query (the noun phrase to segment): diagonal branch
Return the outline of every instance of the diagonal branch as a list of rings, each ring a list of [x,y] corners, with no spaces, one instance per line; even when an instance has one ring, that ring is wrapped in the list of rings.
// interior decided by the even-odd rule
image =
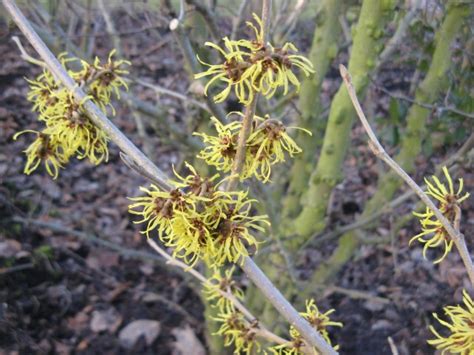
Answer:
[[[181,261],[172,257],[155,242],[150,237],[146,240],[150,246],[168,262],[166,263],[175,266],[189,273],[204,285],[208,283],[207,278],[195,269],[188,267],[190,266]],[[221,296],[227,299],[234,304],[234,305],[246,318],[250,325],[258,319],[230,292],[226,292],[222,290],[218,290]],[[289,342],[289,341],[274,334],[261,324],[258,324],[256,331],[257,336],[262,337],[279,344],[284,344]]]
[[[462,233],[454,227],[451,224],[443,214],[435,205],[428,196],[422,189],[386,152],[373,131],[363,111],[357,98],[355,90],[352,84],[351,76],[345,66],[339,65],[340,73],[343,79],[354,107],[363,126],[370,139],[369,146],[375,155],[382,160],[398,175],[403,179],[433,213],[454,242],[462,259],[472,285],[474,285],[474,266]]]

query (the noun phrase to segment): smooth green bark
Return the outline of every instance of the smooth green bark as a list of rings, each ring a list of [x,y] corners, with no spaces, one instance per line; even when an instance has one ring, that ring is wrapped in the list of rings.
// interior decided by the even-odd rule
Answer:
[[[312,76],[303,79],[298,104],[301,115],[300,126],[312,131],[312,136],[299,132],[296,139],[303,150],[303,154],[296,159],[292,167],[288,192],[283,204],[285,216],[292,216],[298,211],[300,196],[306,188],[313,164],[316,159],[316,150],[320,143],[325,122],[320,116],[322,109],[320,100],[321,86],[331,63],[339,51],[338,42],[341,30],[339,17],[343,11],[342,0],[323,0],[314,33],[310,52],[307,58],[312,62],[315,72]]]
[[[435,37],[436,46],[429,69],[424,79],[417,89],[415,102],[433,103],[447,85],[446,75],[451,65],[451,45],[469,11],[466,6],[453,5],[449,7],[444,20]],[[429,110],[415,104],[410,107],[407,117],[407,128],[400,150],[395,159],[405,171],[409,173],[414,171],[415,159],[421,151],[421,146],[425,131],[426,120],[430,114]],[[310,284],[303,294],[307,295],[313,292],[311,284],[323,284],[335,275],[351,258],[360,243],[354,232],[345,233],[340,239],[338,246],[326,264],[319,267],[313,275]],[[391,199],[403,181],[390,170],[379,179],[377,191],[367,204],[360,218],[364,219],[370,215],[386,202]]]
[[[321,230],[326,226],[325,213],[332,190],[342,179],[341,169],[349,143],[349,136],[355,114],[351,101],[344,86],[341,85],[332,102],[323,144],[319,159],[315,169],[311,175],[308,188],[302,199],[303,208],[296,221],[295,225],[299,237],[294,239],[293,248],[295,249],[302,245],[310,235]],[[386,17],[384,13],[388,10],[386,3],[379,0],[364,0],[358,22],[353,39],[353,47],[349,62],[349,70],[353,79],[354,86],[358,94],[362,96],[367,85],[370,72],[374,68],[377,56],[381,49],[379,41],[382,35]]]

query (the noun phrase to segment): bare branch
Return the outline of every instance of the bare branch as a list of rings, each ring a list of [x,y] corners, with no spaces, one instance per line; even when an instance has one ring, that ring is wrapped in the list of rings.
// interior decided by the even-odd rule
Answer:
[[[153,90],[157,93],[159,93],[173,97],[183,101],[191,103],[196,106],[212,114],[212,111],[208,107],[208,106],[192,98],[180,93],[163,87],[158,85],[149,83],[143,79],[137,78],[133,78],[128,80],[130,82],[134,82],[142,86],[149,88]]]
[[[244,13],[248,3],[249,3],[249,0],[242,0],[240,6],[239,5],[238,16],[234,17],[231,35],[230,37],[233,41],[236,38],[237,32],[242,21]]]
[[[245,107],[245,111],[242,123],[242,127],[239,133],[235,157],[232,167],[231,176],[226,187],[227,192],[235,189],[240,179],[245,162],[246,156],[246,143],[251,131],[252,124],[256,109],[259,96],[256,92],[251,102]],[[272,4],[272,0],[263,0],[261,20],[262,18],[262,33],[263,43],[265,44],[268,38],[268,33]]]
[[[339,67],[341,75],[347,88],[349,95],[360,120],[370,139],[368,143],[374,154],[385,162],[396,174],[400,176],[419,197],[434,214],[437,219],[454,242],[463,261],[472,285],[474,285],[474,266],[465,242],[464,237],[460,231],[455,229],[442,213],[435,205],[428,196],[414,180],[388,155],[379,141],[371,127],[363,111],[357,98],[355,90],[352,84],[351,76],[345,66],[341,65]]]
[[[468,118],[474,119],[474,114],[470,113],[460,110],[455,107],[450,105],[442,106],[435,105],[419,102],[409,97],[402,95],[396,94],[379,85],[375,85],[376,89],[381,91],[386,94],[395,99],[406,101],[421,107],[432,110],[435,110],[439,112],[449,111]]]
[[[166,259],[168,264],[175,266],[189,273],[204,285],[208,284],[208,279],[203,275],[193,268],[181,261],[172,257],[164,250],[152,239],[148,237],[147,241],[150,246],[159,254]],[[235,306],[246,318],[249,323],[254,322],[257,318],[231,293],[218,289],[221,296],[232,302]],[[289,341],[276,335],[270,331],[261,324],[258,324],[257,335],[258,335],[276,343],[281,344],[287,343]]]

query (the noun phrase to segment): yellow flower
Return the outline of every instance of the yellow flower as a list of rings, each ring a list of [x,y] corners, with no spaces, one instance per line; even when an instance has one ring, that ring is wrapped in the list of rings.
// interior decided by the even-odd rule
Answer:
[[[455,306],[448,306],[444,308],[445,315],[451,319],[449,321],[445,321],[439,318],[437,314],[433,313],[434,317],[444,326],[449,329],[449,335],[446,337],[441,336],[432,325],[430,329],[437,339],[428,340],[427,342],[431,345],[442,351],[442,355],[448,352],[451,354],[474,355],[474,303],[467,291],[463,290],[463,297],[464,307],[459,305]]]
[[[28,133],[34,133],[38,136],[33,143],[24,151],[27,156],[27,161],[23,172],[28,175],[32,173],[43,161],[48,174],[51,175],[55,180],[58,176],[59,170],[62,166],[62,159],[58,143],[54,138],[47,134],[31,130],[25,130],[15,134],[12,139],[16,140],[21,134]]]
[[[45,70],[34,80],[27,79],[30,89],[27,97],[33,104],[33,110],[39,113],[38,119],[43,122],[46,126],[36,140],[26,151],[28,158],[25,173],[29,174],[38,167],[43,159],[48,173],[56,178],[61,167],[74,155],[79,159],[87,158],[95,165],[108,160],[108,137],[103,131],[93,124],[82,107],[82,103],[76,103],[71,92],[65,88],[60,86],[49,71]],[[112,92],[119,98],[119,89],[127,86],[121,75],[129,73],[122,67],[131,63],[124,60],[112,60],[115,51],[111,51],[106,63],[102,64],[97,57],[92,65],[84,61],[80,61],[82,69],[78,71],[68,70],[69,75],[89,94],[85,100],[91,100],[105,112],[107,105],[113,107],[110,103]],[[69,62],[79,60],[73,57],[68,57],[67,53],[63,53],[58,57],[66,71]],[[47,152],[46,156],[42,152]]]
[[[207,224],[206,226],[204,213],[198,212],[195,210],[188,210],[184,211],[175,211],[174,216],[171,220],[171,231],[162,238],[166,246],[174,248],[173,257],[177,257],[183,259],[188,265],[193,266],[200,260],[204,260],[208,264],[212,264],[216,249],[212,234]]]
[[[105,110],[105,106],[109,105],[115,114],[114,107],[110,105],[112,93],[114,93],[117,99],[120,99],[120,89],[124,88],[128,91],[128,86],[122,76],[130,73],[124,67],[132,64],[126,60],[113,60],[112,58],[116,51],[115,49],[110,52],[106,63],[102,64],[98,57],[95,58],[94,62],[91,66],[86,61],[81,61],[83,65],[83,69],[80,74],[81,76],[81,83],[86,83],[87,85],[89,94],[93,97],[95,102]]]
[[[237,263],[243,261],[240,257],[249,255],[248,248],[253,248],[256,252],[258,249],[258,243],[250,230],[264,231],[262,224],[270,225],[267,215],[260,215],[254,216],[250,215],[252,204],[255,200],[247,199],[248,192],[241,191],[235,192],[230,192],[216,191],[213,199],[209,202],[207,223],[212,229],[213,237],[216,248],[216,253],[213,258],[211,266],[219,266],[227,262]]]
[[[333,313],[336,310],[332,309],[324,313],[321,313],[316,305],[314,300],[312,299],[306,301],[306,312],[300,312],[301,315],[309,322],[312,327],[320,333],[329,345],[332,345],[327,328],[330,326],[342,327],[344,325],[340,322],[335,322],[330,319],[329,315]],[[290,328],[290,335],[292,339],[289,343],[278,345],[271,348],[274,353],[290,355],[291,354],[303,354],[304,341],[299,332],[292,325]],[[333,349],[338,350],[339,346],[337,344]],[[313,349],[315,354],[318,354],[317,350]]]
[[[459,187],[455,193],[452,179],[446,167],[442,168],[448,185],[442,184],[436,176],[432,176],[433,183],[425,178],[427,186],[427,194],[435,198],[438,202],[440,210],[450,223],[455,224],[460,213],[460,204],[469,197],[469,193],[462,194],[463,186],[463,178],[459,179]],[[425,213],[413,213],[420,221],[422,232],[416,235],[410,240],[409,244],[416,240],[423,244],[423,255],[426,259],[426,252],[428,248],[435,248],[439,246],[443,247],[444,251],[440,258],[434,261],[434,264],[441,262],[453,248],[453,241],[441,223],[436,218],[432,210],[427,207]],[[459,226],[454,225],[455,228],[459,228]]]
[[[195,75],[196,79],[208,76],[213,76],[204,88],[206,93],[209,86],[217,81],[223,81],[227,86],[213,99],[217,102],[221,102],[227,98],[233,87],[236,95],[240,102],[248,106],[257,92],[270,99],[276,92],[278,88],[283,87],[283,94],[287,95],[289,84],[295,85],[297,92],[301,84],[293,71],[297,67],[307,76],[314,72],[311,62],[306,58],[297,54],[298,50],[293,44],[287,43],[280,48],[275,48],[269,43],[263,43],[262,21],[257,15],[253,14],[257,26],[247,21],[247,25],[254,31],[255,39],[250,41],[243,39],[234,41],[224,38],[224,49],[210,42],[204,44],[219,51],[225,59],[224,63],[213,65],[203,62],[198,58],[201,63],[209,67],[207,71]]]
[[[299,313],[311,324],[311,326],[321,334],[331,346],[331,340],[328,333],[327,328],[330,326],[341,327],[344,325],[340,322],[335,322],[330,319],[329,315],[333,313],[336,310],[331,309],[324,313],[321,313],[318,308],[313,299],[309,299],[311,300],[306,300],[306,312]],[[299,334],[293,326],[290,330],[290,334],[293,333],[294,335]],[[333,347],[337,350],[338,346]]]
[[[254,125],[248,138],[246,144],[246,155],[245,164],[241,176],[241,180],[247,179],[253,176],[265,183],[269,181],[271,173],[271,169],[273,165],[285,161],[285,152],[291,157],[303,151],[288,134],[287,129],[299,129],[311,135],[310,131],[297,127],[287,127],[279,121],[272,119],[267,116],[264,118],[258,116],[254,116]],[[240,122],[236,121],[224,125],[214,117],[210,117],[217,131],[217,136],[213,136],[201,133],[194,133],[202,138],[206,146],[196,157],[205,160],[207,164],[214,166],[220,171],[226,173],[231,172],[236,152],[239,132],[242,126]],[[230,112],[242,116],[244,115],[240,112]]]
[[[244,296],[243,290],[239,288],[237,284],[233,279],[233,273],[236,268],[232,267],[224,271],[224,276],[221,275],[220,269],[215,269],[213,276],[207,280],[203,291],[206,296],[206,299],[211,302],[215,302],[215,305],[221,313],[230,312],[235,310],[234,303],[221,295],[221,292],[226,292],[232,294],[237,300],[242,300]]]
[[[52,106],[56,103],[56,99],[53,97],[53,93],[58,89],[58,85],[49,71],[45,70],[34,80],[30,80],[26,78],[30,89],[27,95],[28,100],[34,103],[33,107],[33,111],[37,111],[41,113],[45,111],[48,107]]]
[[[260,48],[258,52],[254,53],[250,58],[252,64],[245,72],[243,79],[249,78],[255,91],[260,93],[268,99],[272,97],[276,92],[278,88],[283,87],[283,95],[287,95],[290,83],[295,87],[298,93],[300,86],[300,82],[297,77],[293,72],[294,68],[299,68],[307,76],[313,73],[312,64],[308,59],[300,55],[294,54],[299,51],[292,43],[287,43],[281,48],[274,48],[269,44]]]
[[[195,132],[194,135],[200,136],[207,145],[197,156],[199,158],[205,160],[207,164],[216,167],[217,170],[225,172],[231,171],[236,151],[238,138],[238,134],[242,126],[240,122],[235,121],[225,125],[220,122],[216,117],[210,117],[211,121],[213,122],[218,134],[217,136],[213,136],[202,133]]]
[[[192,174],[183,177],[175,172],[179,181],[171,182],[177,188],[169,192],[161,190],[153,184],[150,189],[140,188],[147,196],[131,198],[134,203],[129,206],[130,213],[139,215],[143,218],[135,223],[147,222],[144,232],[147,236],[156,229],[159,237],[165,245],[174,248],[173,256],[181,258],[192,267],[199,259],[205,261],[209,266],[214,267],[220,266],[227,262],[237,262],[243,256],[249,255],[248,248],[257,251],[258,243],[250,230],[263,231],[262,224],[269,224],[266,216],[250,216],[253,201],[247,198],[247,192],[229,192],[217,191],[213,181],[217,176],[207,179],[200,177],[192,166],[186,164]]]
[[[184,212],[190,210],[195,210],[195,201],[176,189],[169,192],[160,190],[161,189],[152,183],[149,189],[140,186],[140,191],[145,192],[147,196],[128,198],[136,203],[129,205],[129,213],[142,216],[142,220],[133,222],[137,224],[147,222],[146,229],[142,232],[148,236],[150,232],[156,229],[160,238],[165,238],[163,237],[172,232],[171,221],[177,211]]]
[[[238,354],[243,353],[250,354],[254,352],[260,352],[261,346],[256,337],[257,323],[249,323],[239,311],[228,310],[224,312],[221,312],[214,320],[223,323],[219,329],[214,335],[219,335],[224,336],[224,346],[234,346],[234,353]]]
[[[206,63],[197,57],[200,63],[210,68],[202,73],[195,74],[194,78],[199,79],[208,76],[213,76],[211,80],[205,86],[204,91],[206,95],[209,87],[215,82],[220,81],[226,84],[225,88],[213,98],[216,103],[224,101],[230,93],[233,87],[236,95],[242,103],[248,104],[253,98],[253,93],[251,83],[247,80],[243,80],[242,77],[244,70],[250,66],[244,58],[250,54],[239,49],[235,41],[231,41],[227,37],[223,37],[224,49],[217,45],[211,42],[206,42],[205,45],[218,51],[224,58],[224,63],[214,65]]]
[[[311,132],[299,127],[285,127],[281,121],[272,119],[267,115],[265,118],[254,116],[258,126],[249,137],[247,141],[248,151],[250,152],[252,164],[246,175],[254,175],[264,183],[269,181],[271,172],[271,165],[285,161],[285,151],[292,157],[297,154],[302,152],[301,148],[294,141],[286,132],[287,129],[299,129],[311,135]]]
[[[108,158],[108,151],[107,144],[109,139],[105,133],[91,122],[87,114],[83,109],[81,104],[77,104],[74,100],[72,94],[67,91],[63,90],[55,95],[62,106],[62,112],[52,115],[48,118],[47,125],[45,132],[53,136],[57,137],[57,141],[61,143],[66,159],[75,154],[79,160],[86,157],[96,165]]]

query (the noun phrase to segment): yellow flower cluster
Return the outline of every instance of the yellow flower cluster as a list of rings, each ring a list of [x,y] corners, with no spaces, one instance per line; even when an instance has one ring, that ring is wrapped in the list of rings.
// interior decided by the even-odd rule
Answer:
[[[222,291],[230,294],[238,300],[243,300],[244,296],[243,290],[237,285],[236,281],[232,278],[235,268],[231,267],[224,272],[224,276],[222,276],[220,270],[216,269],[212,277],[208,279],[204,285],[205,287],[203,291],[208,301],[215,303],[215,307],[217,307],[221,313],[233,311],[235,310],[235,306],[232,301],[222,295]]]
[[[143,219],[134,223],[140,223],[147,222],[144,232],[148,237],[151,231],[157,230],[159,237],[166,246],[174,248],[173,256],[181,258],[188,264],[192,266],[200,259],[204,260],[209,266],[216,267],[220,266],[227,262],[238,262],[241,257],[248,255],[248,248],[258,249],[258,242],[249,230],[265,231],[261,224],[269,224],[266,215],[252,216],[250,213],[254,200],[247,198],[248,192],[225,192],[217,190],[214,181],[217,175],[210,179],[203,179],[191,165],[187,164],[191,174],[185,177],[175,174],[180,181],[174,182],[176,189],[169,192],[160,190],[157,186],[151,185],[150,189],[140,188],[147,195],[130,199],[135,202],[129,206],[130,213],[141,216]]]
[[[293,72],[294,68],[299,68],[307,76],[314,72],[311,62],[306,58],[297,54],[298,50],[293,44],[287,43],[280,48],[275,48],[269,43],[263,43],[262,20],[257,15],[253,14],[257,26],[247,21],[247,25],[255,31],[255,40],[242,39],[234,41],[223,37],[224,44],[223,48],[213,43],[206,42],[205,45],[217,50],[224,58],[224,63],[212,65],[204,62],[198,58],[201,63],[210,68],[206,71],[195,75],[196,79],[208,76],[213,76],[205,87],[206,94],[210,85],[219,81],[223,82],[226,86],[220,93],[214,96],[215,102],[221,102],[225,100],[233,89],[235,94],[241,103],[248,105],[253,99],[256,92],[270,99],[276,92],[278,88],[283,87],[283,94],[286,95],[290,84],[295,86],[298,91],[301,83]]]
[[[444,307],[445,315],[449,317],[451,321],[445,321],[439,318],[437,314],[433,313],[434,317],[444,326],[449,330],[450,334],[446,337],[441,336],[432,325],[430,329],[437,339],[428,340],[428,344],[435,346],[443,354],[447,353],[451,354],[472,355],[474,354],[474,303],[467,291],[463,290],[463,297],[464,307],[459,305],[455,306],[450,306]]]
[[[242,353],[251,354],[260,352],[261,348],[261,344],[256,340],[256,331],[258,330],[258,326],[257,322],[250,323],[244,318],[243,314],[238,311],[232,310],[227,310],[220,313],[214,320],[222,323],[218,331],[213,335],[220,335],[224,337],[224,346],[234,346],[234,353],[238,354]]]
[[[43,161],[47,171],[54,179],[58,176],[60,168],[67,164],[71,157],[75,156],[79,159],[88,158],[95,166],[108,158],[108,138],[105,133],[93,124],[82,107],[82,103],[77,103],[68,89],[61,87],[49,71],[45,70],[34,80],[28,80],[30,88],[28,98],[33,104],[33,110],[38,112],[38,119],[45,124],[45,128],[40,132],[31,130],[22,131],[15,134],[14,139],[24,133],[36,133],[36,139],[25,151],[27,158],[24,172],[30,175]],[[120,75],[129,73],[122,67],[131,63],[123,60],[112,60],[113,50],[103,65],[97,57],[92,65],[82,60],[80,62],[82,68],[78,71],[68,70],[69,75],[76,81],[77,85],[84,89],[88,94],[86,100],[91,100],[105,112],[108,105],[114,111],[111,103],[112,93],[119,98],[119,89],[127,86]],[[64,53],[60,58],[64,68],[69,62],[79,60],[75,58],[67,58]]]
[[[285,152],[291,157],[301,152],[301,149],[287,133],[287,129],[300,129],[311,135],[309,131],[296,127],[286,127],[280,121],[272,119],[268,115],[263,118],[258,116],[254,116],[254,124],[250,135],[246,144],[246,155],[245,164],[241,176],[241,180],[247,179],[253,176],[265,183],[270,180],[272,166],[278,163],[285,161]],[[197,157],[206,161],[206,163],[225,173],[230,172],[232,168],[236,152],[239,133],[242,125],[241,122],[235,121],[225,125],[218,121],[215,117],[211,117],[217,132],[217,136],[213,136],[202,133],[193,133],[201,137],[206,146],[198,155]],[[233,112],[241,117],[243,114],[239,112]]]
[[[460,204],[469,197],[469,193],[463,194],[463,179],[459,178],[459,185],[457,191],[455,192],[452,179],[446,167],[442,167],[448,185],[443,184],[436,176],[432,176],[433,183],[425,178],[425,182],[427,185],[427,194],[438,200],[438,207],[445,217],[449,221],[457,228],[456,224],[459,224],[460,212]],[[427,207],[425,213],[412,213],[419,218],[422,230],[422,232],[411,238],[409,244],[416,240],[423,244],[423,255],[426,259],[426,252],[428,248],[435,248],[441,245],[444,249],[443,254],[434,263],[438,263],[442,261],[453,247],[453,241],[441,223],[436,218],[432,210]]]
[[[324,313],[321,313],[318,308],[313,299],[311,299],[306,301],[306,311],[300,313],[311,325],[316,330],[324,337],[328,344],[332,345],[327,328],[330,326],[342,327],[344,325],[340,322],[335,322],[330,319],[329,315],[333,313],[336,310],[332,309]],[[297,330],[292,325],[290,328],[290,335],[293,340],[289,343],[278,345],[271,348],[274,353],[279,354],[291,355],[296,354],[304,354],[303,348],[305,345],[303,338]],[[337,344],[333,349],[338,350],[339,346]],[[316,349],[313,350],[317,353]]]

